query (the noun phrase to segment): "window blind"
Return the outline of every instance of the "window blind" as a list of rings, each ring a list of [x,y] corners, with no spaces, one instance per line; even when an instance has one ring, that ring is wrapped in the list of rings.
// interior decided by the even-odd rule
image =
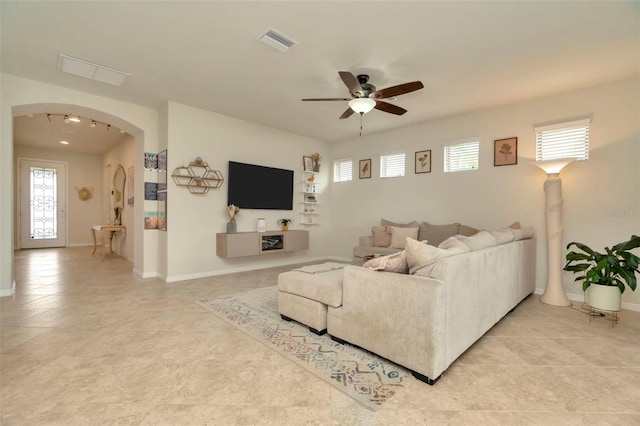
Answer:
[[[405,153],[400,153],[398,154],[388,154],[380,156],[380,177],[399,177],[405,175]]]
[[[473,141],[452,145],[444,146],[444,172],[452,172],[470,170],[477,170],[479,166],[479,141]]]
[[[338,160],[334,161],[333,166],[333,182],[344,182],[352,180],[352,159],[344,159],[342,160]]]
[[[536,127],[534,129],[536,133],[536,160],[539,161],[563,158],[577,158],[580,160],[584,160],[588,159],[589,151],[589,133],[590,119],[586,119],[576,121],[561,123],[550,126]]]

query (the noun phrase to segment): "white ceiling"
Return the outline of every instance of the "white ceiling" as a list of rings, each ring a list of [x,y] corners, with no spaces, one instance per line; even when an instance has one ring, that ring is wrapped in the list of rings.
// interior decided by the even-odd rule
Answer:
[[[153,107],[174,101],[330,142],[357,138],[359,127],[357,115],[345,120],[337,120],[347,106],[345,102],[300,102],[301,97],[348,97],[347,89],[338,77],[337,71],[367,72],[378,89],[420,79],[426,88],[400,96],[392,102],[409,110],[403,117],[374,110],[364,116],[364,134],[378,132],[452,114],[516,102],[590,86],[640,73],[640,1],[584,2],[580,1],[438,2],[362,1],[232,2],[208,1],[192,2],[170,1],[111,2],[1,1],[2,72]],[[120,88],[57,71],[59,52],[133,74]],[[268,28],[274,28],[300,43],[287,52],[279,52],[255,40]]]
[[[95,127],[90,127],[91,118],[76,116],[82,121],[65,123],[63,115],[49,115],[45,113],[19,116],[14,118],[14,143],[18,145],[88,154],[100,155],[110,150],[130,135],[120,132],[122,131],[109,123],[97,122]],[[65,145],[59,142],[64,140],[69,143]]]

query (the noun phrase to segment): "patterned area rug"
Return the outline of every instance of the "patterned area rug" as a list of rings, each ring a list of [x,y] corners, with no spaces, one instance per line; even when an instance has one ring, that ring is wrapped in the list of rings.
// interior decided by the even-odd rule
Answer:
[[[415,380],[409,371],[386,360],[361,349],[335,342],[327,335],[321,336],[316,335],[298,323],[285,321],[280,318],[277,308],[277,287],[273,286],[224,296],[198,299],[197,303],[241,330],[329,383],[373,411],[377,410],[388,400]]]

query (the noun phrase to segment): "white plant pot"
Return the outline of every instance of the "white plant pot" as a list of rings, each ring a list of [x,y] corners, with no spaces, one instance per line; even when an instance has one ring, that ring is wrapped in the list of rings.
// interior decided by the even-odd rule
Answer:
[[[587,303],[592,307],[600,310],[616,312],[620,310],[621,304],[621,292],[617,286],[611,286],[597,285],[591,284],[587,290]]]

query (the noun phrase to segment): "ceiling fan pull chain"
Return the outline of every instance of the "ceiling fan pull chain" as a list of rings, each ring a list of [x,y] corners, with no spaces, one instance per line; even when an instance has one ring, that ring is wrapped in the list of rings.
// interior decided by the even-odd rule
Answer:
[[[359,136],[362,136],[363,124],[362,126],[364,112],[360,112],[360,131]]]

